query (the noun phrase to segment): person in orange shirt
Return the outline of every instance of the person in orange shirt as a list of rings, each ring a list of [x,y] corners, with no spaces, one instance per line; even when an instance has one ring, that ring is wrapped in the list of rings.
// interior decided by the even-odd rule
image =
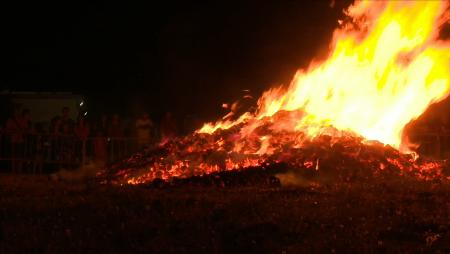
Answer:
[[[11,144],[11,168],[13,173],[21,173],[22,171],[23,160],[25,159],[25,135],[31,132],[31,125],[30,114],[29,110],[23,110],[22,115],[18,109],[14,109],[14,116],[8,119],[5,128],[5,133],[9,135]]]

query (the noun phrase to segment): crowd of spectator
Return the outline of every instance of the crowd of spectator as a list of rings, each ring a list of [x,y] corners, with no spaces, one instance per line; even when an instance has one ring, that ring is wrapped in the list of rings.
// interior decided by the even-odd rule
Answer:
[[[118,114],[105,115],[95,118],[87,118],[85,114],[78,114],[76,120],[71,118],[71,113],[69,107],[64,107],[59,115],[53,117],[48,124],[34,123],[31,109],[15,109],[0,128],[0,163],[7,162],[11,171],[20,173],[25,170],[38,173],[43,171],[44,164],[52,164],[59,168],[67,168],[82,164],[89,160],[93,160],[101,162],[113,162],[138,150],[158,144],[166,143],[180,134],[179,125],[171,113],[167,112],[157,124],[146,111],[132,119],[124,119]],[[412,125],[408,125],[406,130],[412,142],[420,144],[424,150],[428,143],[433,144],[430,149],[450,151],[450,124],[449,117],[435,117],[430,119],[422,117],[424,119],[419,119]]]
[[[25,167],[35,172],[41,172],[44,160],[54,162],[66,168],[75,163],[84,163],[88,159],[105,162],[120,158],[132,148],[137,149],[148,147],[160,142],[165,142],[177,136],[178,132],[176,121],[171,113],[166,113],[158,125],[153,121],[148,113],[143,113],[130,121],[125,121],[117,114],[103,115],[96,120],[89,119],[83,114],[79,114],[76,120],[72,120],[69,107],[63,107],[60,115],[53,117],[47,127],[40,123],[32,124],[32,113],[29,109],[15,110],[0,130],[1,138],[0,156],[3,160],[7,159],[11,161],[10,165],[13,172],[21,172]]]

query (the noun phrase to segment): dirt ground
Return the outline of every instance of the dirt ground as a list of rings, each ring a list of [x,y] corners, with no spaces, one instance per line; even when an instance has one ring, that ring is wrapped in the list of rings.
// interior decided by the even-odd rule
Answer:
[[[17,176],[0,174],[0,253],[375,253],[450,253],[450,183],[401,182],[369,184],[365,183],[337,184],[324,187],[276,187],[262,186],[246,187],[188,186],[164,187],[103,185],[93,182],[64,183],[51,181],[45,176]]]

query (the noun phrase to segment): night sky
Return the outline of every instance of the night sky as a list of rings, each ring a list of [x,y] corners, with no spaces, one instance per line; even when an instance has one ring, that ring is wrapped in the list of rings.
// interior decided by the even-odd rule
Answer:
[[[118,112],[124,114],[136,114],[143,110],[158,116],[166,111],[172,111],[179,115],[193,114],[205,120],[211,120],[223,113],[219,107],[223,103],[241,98],[243,89],[250,89],[255,98],[271,86],[288,83],[297,68],[306,67],[313,58],[325,53],[338,19],[342,17],[342,9],[352,1],[340,1],[332,8],[329,1],[300,1],[223,1],[219,3],[193,3],[189,1],[167,1],[157,4],[152,1],[86,1],[41,1],[23,2],[13,1],[3,6],[1,17],[3,43],[1,57],[3,63],[1,79],[2,88],[17,91],[67,91],[86,95],[88,106],[94,112]]]

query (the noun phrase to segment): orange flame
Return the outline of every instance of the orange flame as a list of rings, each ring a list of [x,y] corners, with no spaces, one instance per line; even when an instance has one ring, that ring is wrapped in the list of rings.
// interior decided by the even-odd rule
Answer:
[[[130,184],[137,184],[159,179],[167,180],[230,170],[237,170],[252,167],[263,167],[279,163],[288,162],[290,166],[317,171],[341,162],[357,161],[378,173],[400,170],[401,174],[412,174],[424,179],[450,178],[443,175],[443,165],[439,162],[416,161],[416,156],[402,154],[379,143],[388,144],[404,153],[409,152],[409,145],[403,133],[406,124],[420,116],[430,105],[447,97],[450,90],[450,41],[442,41],[438,39],[441,26],[450,20],[449,2],[445,1],[359,1],[345,10],[349,20],[339,22],[342,26],[335,31],[328,56],[325,61],[311,63],[308,69],[298,71],[288,88],[278,87],[265,92],[258,101],[258,109],[254,112],[247,112],[239,116],[237,103],[223,106],[232,110],[221,121],[206,124],[193,134],[162,145],[164,153],[145,158],[143,167],[141,155],[128,159],[136,164],[126,162],[117,175]],[[334,160],[327,151],[347,159]]]
[[[449,20],[448,1],[358,1],[345,12],[350,19],[346,22],[340,22],[341,27],[335,31],[330,47],[329,58],[325,61],[311,64],[307,70],[299,70],[287,89],[275,88],[264,93],[258,102],[258,110],[253,113],[247,112],[234,121],[229,120],[205,124],[197,133],[212,133],[220,129],[227,129],[242,123],[246,123],[240,132],[242,138],[247,138],[264,120],[273,121],[274,131],[301,131],[312,137],[321,134],[331,126],[340,130],[360,135],[368,140],[377,140],[407,153],[407,142],[402,141],[403,131],[406,124],[420,116],[431,104],[445,99],[449,93],[450,55],[450,45],[448,41],[439,41],[438,37],[441,26]],[[270,138],[265,136],[260,139],[264,145],[257,153],[271,152],[268,145]],[[302,113],[285,114],[275,120],[275,114],[283,111],[296,112],[301,111]],[[238,142],[234,150],[239,151]]]

